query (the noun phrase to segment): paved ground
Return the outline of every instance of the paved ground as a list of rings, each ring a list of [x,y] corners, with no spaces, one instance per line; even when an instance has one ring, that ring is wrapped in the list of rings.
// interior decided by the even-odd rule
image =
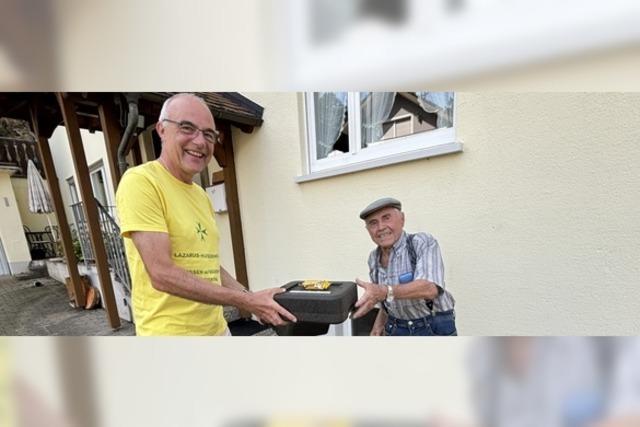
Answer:
[[[0,335],[76,336],[113,335],[134,335],[134,325],[122,319],[122,327],[115,331],[109,326],[105,309],[88,310],[72,308],[68,303],[67,292],[64,285],[47,276],[41,277],[35,274],[29,277],[16,278],[11,276],[0,276]],[[33,286],[36,281],[40,282],[42,286]]]
[[[113,335],[122,336],[135,335],[133,324],[121,319],[122,325],[120,329],[114,331],[109,325],[105,309],[88,310],[73,308],[69,305],[66,288],[63,284],[45,275],[36,273],[18,278],[11,276],[0,276],[0,336],[108,336]],[[271,328],[265,329],[253,321],[237,320],[237,309],[225,308],[225,317],[230,321],[229,326],[233,335],[276,335]],[[34,286],[37,281],[42,286]]]

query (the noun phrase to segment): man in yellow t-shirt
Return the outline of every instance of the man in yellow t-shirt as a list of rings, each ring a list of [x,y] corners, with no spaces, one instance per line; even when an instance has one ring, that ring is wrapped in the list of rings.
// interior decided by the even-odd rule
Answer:
[[[297,319],[274,301],[273,296],[283,291],[280,287],[251,294],[220,265],[218,250],[219,236],[212,208],[205,191],[192,181],[193,176],[204,170],[211,158],[218,135],[213,117],[206,103],[200,98],[191,94],[179,94],[171,97],[164,103],[156,129],[162,141],[162,153],[158,159],[130,169],[124,174],[117,191],[117,205],[132,281],[133,309],[137,335],[229,335],[228,329],[222,313],[222,305],[232,305],[254,314],[263,322],[277,326]]]

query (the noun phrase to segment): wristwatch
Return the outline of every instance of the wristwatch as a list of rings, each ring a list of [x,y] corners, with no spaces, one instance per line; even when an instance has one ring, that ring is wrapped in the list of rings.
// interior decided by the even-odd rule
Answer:
[[[394,299],[393,287],[389,285],[387,285],[387,291],[386,302],[388,303],[392,303]]]

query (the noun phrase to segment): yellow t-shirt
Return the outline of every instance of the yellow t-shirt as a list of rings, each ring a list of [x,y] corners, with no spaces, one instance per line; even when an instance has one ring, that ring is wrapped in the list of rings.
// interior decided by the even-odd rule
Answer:
[[[132,302],[137,335],[218,335],[224,332],[227,326],[221,306],[204,304],[177,297],[154,289],[140,256],[129,235],[134,231],[168,232],[171,243],[171,257],[176,265],[210,282],[214,286],[220,286],[219,237],[212,207],[206,192],[196,184],[187,184],[174,177],[157,161],[152,161],[128,170],[123,176],[118,188],[116,198],[119,219],[132,280]]]

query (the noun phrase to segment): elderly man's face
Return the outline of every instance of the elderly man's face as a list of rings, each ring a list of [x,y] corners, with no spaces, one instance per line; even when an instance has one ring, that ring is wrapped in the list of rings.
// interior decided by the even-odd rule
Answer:
[[[208,164],[213,153],[214,146],[205,139],[201,131],[196,132],[195,135],[188,135],[181,131],[180,126],[176,123],[166,121],[157,123],[156,129],[163,142],[162,152],[160,157],[165,165],[174,176],[186,183],[190,183],[194,175],[201,172]],[[214,118],[209,110],[203,103],[191,96],[184,96],[173,100],[169,105],[166,118],[175,122],[189,122],[198,128],[204,130],[211,129],[215,130]]]
[[[402,234],[404,223],[404,214],[396,208],[388,207],[375,212],[367,217],[365,221],[366,227],[374,243],[383,248],[388,248],[392,247]]]

